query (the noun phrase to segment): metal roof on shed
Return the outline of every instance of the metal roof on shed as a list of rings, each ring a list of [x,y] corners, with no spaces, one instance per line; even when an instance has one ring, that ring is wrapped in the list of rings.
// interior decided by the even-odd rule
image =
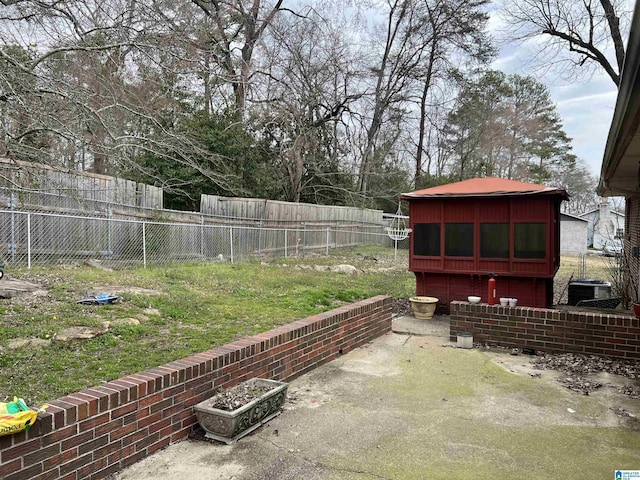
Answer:
[[[475,178],[406,193],[401,195],[401,199],[408,200],[419,198],[446,197],[462,197],[479,196],[483,197],[502,196],[537,195],[559,195],[566,199],[568,198],[566,191],[562,189],[538,184],[534,184],[501,178],[489,177]]]

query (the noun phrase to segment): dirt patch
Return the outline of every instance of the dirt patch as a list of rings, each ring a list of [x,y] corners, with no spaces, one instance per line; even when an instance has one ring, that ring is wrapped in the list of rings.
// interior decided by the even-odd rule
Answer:
[[[604,372],[622,376],[633,379],[640,378],[640,361],[616,359],[601,356],[569,353],[564,354],[547,354],[537,357],[533,360],[533,364],[536,368],[557,370],[574,375],[583,375],[595,373]]]
[[[602,372],[628,379],[633,380],[640,378],[640,361],[623,360],[593,355],[568,353],[555,355],[547,354],[535,358],[532,362],[534,368],[545,370],[556,370],[566,375],[558,380],[563,385],[573,391],[586,395],[604,385],[594,377]],[[621,393],[636,399],[640,397],[640,387],[637,381],[632,384],[623,385],[618,388]]]
[[[94,293],[107,292],[113,292],[118,294],[122,294],[124,293],[141,295],[154,296],[162,295],[164,293],[156,290],[130,286],[117,286],[112,285],[108,286],[91,288]]]

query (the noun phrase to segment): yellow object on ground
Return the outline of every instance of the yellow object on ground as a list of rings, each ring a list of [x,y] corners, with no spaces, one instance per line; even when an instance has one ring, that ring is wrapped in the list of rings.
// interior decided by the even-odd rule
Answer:
[[[0,436],[13,434],[30,428],[36,421],[38,413],[44,411],[48,405],[43,405],[37,410],[30,409],[21,398],[14,397],[13,402],[5,403],[0,403]]]

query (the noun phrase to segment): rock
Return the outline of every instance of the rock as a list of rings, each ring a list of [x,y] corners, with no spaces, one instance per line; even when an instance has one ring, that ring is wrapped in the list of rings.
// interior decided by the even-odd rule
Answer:
[[[330,267],[330,269],[332,272],[350,275],[353,275],[357,273],[357,271],[356,267],[352,265],[343,264]]]
[[[121,318],[111,321],[111,326],[135,325],[140,325],[141,322],[138,319],[134,318]]]
[[[105,333],[108,331],[108,327],[97,327],[77,326],[65,328],[56,335],[55,340],[61,342],[70,342],[79,339],[89,339]]]
[[[330,270],[330,266],[316,265],[312,268],[316,271],[328,271]]]
[[[10,350],[14,350],[24,348],[33,348],[37,349],[49,347],[51,344],[51,340],[42,339],[38,338],[26,338],[22,339],[18,338],[10,341],[7,347]]]
[[[33,293],[43,289],[41,285],[36,284],[24,281],[15,280],[11,280],[4,278],[0,283],[0,298],[12,298],[22,294],[29,293]]]
[[[142,312],[146,315],[155,315],[159,316],[161,313],[159,310],[152,307],[148,307]]]

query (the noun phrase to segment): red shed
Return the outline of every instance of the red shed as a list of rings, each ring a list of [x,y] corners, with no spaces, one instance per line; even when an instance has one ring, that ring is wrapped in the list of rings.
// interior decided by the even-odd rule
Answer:
[[[403,194],[400,199],[408,201],[411,232],[410,239],[409,268],[416,275],[416,295],[439,297],[439,311],[447,311],[452,300],[466,300],[469,295],[481,296],[482,302],[487,302],[488,278],[494,273],[497,281],[497,296],[518,298],[518,306],[551,307],[553,302],[553,278],[559,266],[560,256],[560,203],[569,197],[562,189],[498,178],[477,178]]]

